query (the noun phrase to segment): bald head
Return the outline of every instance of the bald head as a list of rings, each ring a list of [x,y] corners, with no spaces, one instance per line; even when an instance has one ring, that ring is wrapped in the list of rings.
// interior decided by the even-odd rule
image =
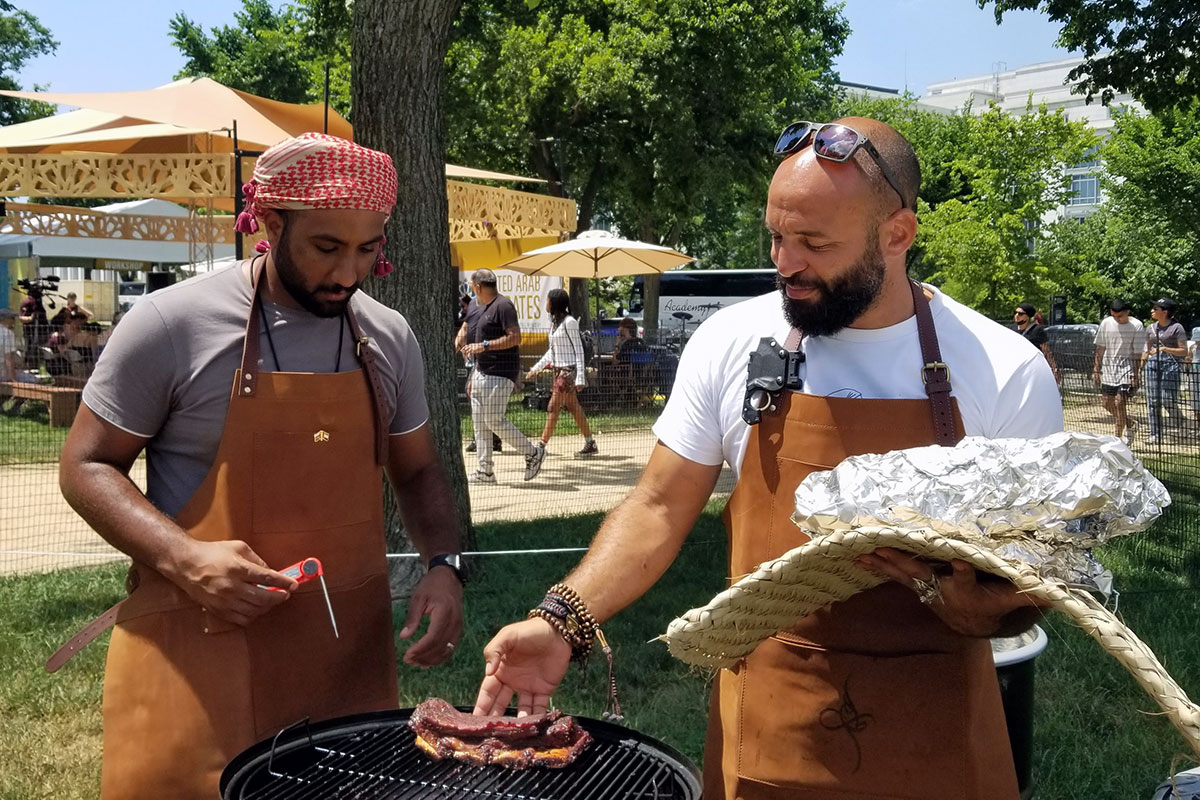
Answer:
[[[834,122],[850,127],[867,137],[877,150],[898,184],[905,207],[915,210],[921,182],[920,166],[913,147],[900,133],[885,123],[870,118],[858,117],[844,117]],[[875,160],[863,149],[859,149],[853,159],[870,183],[876,198],[876,204],[880,209],[893,210],[895,206],[896,192],[890,185]]]

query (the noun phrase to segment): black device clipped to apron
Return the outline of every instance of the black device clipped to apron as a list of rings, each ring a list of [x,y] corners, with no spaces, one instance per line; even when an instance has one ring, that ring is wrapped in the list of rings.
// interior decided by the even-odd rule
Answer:
[[[778,397],[783,390],[798,391],[802,390],[803,382],[799,375],[800,366],[805,362],[805,354],[799,349],[803,335],[794,328],[783,346],[771,337],[761,338],[757,349],[750,354],[746,390],[741,417],[749,425],[759,424],[763,411],[776,410]]]

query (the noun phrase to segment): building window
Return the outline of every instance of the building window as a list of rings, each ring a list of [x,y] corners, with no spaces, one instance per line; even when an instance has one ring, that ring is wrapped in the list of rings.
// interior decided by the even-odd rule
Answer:
[[[1083,160],[1075,165],[1075,168],[1090,168],[1099,166],[1099,158],[1098,147],[1092,147],[1086,153]]]
[[[1099,201],[1099,188],[1097,176],[1088,174],[1071,175],[1071,197],[1068,205],[1096,205]]]

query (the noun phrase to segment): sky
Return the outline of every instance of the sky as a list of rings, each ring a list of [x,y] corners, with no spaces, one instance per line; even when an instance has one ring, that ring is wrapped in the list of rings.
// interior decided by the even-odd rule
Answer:
[[[992,10],[981,11],[974,0],[846,0],[843,12],[853,29],[836,64],[843,80],[922,94],[929,83],[992,73],[997,62],[1005,62],[1007,69],[1069,56],[1067,52],[1054,46],[1058,28],[1037,12],[1009,13],[1000,27],[995,24]],[[184,62],[168,37],[170,19],[180,10],[207,29],[231,23],[241,0],[214,0],[185,4],[179,0],[17,0],[17,6],[33,11],[60,43],[56,54],[29,62],[18,78],[23,86],[44,85],[57,92],[119,91],[151,88],[171,81]]]

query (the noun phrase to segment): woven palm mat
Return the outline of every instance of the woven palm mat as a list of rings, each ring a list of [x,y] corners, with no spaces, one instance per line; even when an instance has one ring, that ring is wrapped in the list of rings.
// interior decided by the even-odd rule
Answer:
[[[937,534],[931,530],[904,530],[886,527],[866,527],[820,536],[768,563],[713,598],[705,607],[694,609],[671,622],[666,633],[660,637],[674,656],[689,664],[712,669],[732,667],[773,634],[793,625],[798,618],[882,583],[885,579],[854,566],[857,557],[883,547],[892,547],[939,560],[960,559],[983,571],[1007,578],[1020,590],[1067,614],[1130,672],[1139,685],[1158,703],[1196,755],[1200,757],[1200,708],[1194,705],[1145,644],[1133,632],[1088,593],[1040,576],[1031,566],[1007,561],[984,548]]]

